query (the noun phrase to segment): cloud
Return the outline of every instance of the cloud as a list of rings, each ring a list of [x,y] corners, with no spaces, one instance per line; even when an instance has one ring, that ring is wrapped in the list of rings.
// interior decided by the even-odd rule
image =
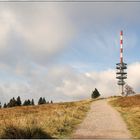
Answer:
[[[100,91],[102,96],[105,97],[115,95],[119,94],[118,93],[117,85],[116,82],[117,84],[115,77],[115,70],[108,69],[110,70],[107,70],[99,72],[92,72],[85,74],[89,77],[92,78],[94,87],[95,87]]]
[[[128,24],[132,25],[132,22],[139,23],[138,17],[139,9],[140,9],[138,5],[134,3],[133,5],[128,3],[122,4],[117,3],[101,4],[97,3],[93,4],[88,3],[85,5],[81,3],[75,4],[71,3],[68,7],[67,3],[59,4],[45,4],[41,3],[39,4],[33,3],[29,4],[25,3],[15,3],[11,4],[5,4],[1,5],[0,16],[0,55],[0,63],[6,63],[9,65],[15,66],[19,63],[31,63],[29,64],[35,63],[43,65],[47,65],[49,63],[53,63],[53,60],[56,60],[58,56],[60,56],[70,45],[72,43],[77,39],[82,44],[78,44],[81,48],[87,46],[86,48],[96,56],[104,56],[108,54],[111,58],[115,51],[115,44],[113,43],[116,39],[115,35],[118,34],[118,30],[120,30],[120,27],[127,31]],[[132,41],[127,43],[126,45],[131,47],[136,45],[137,40],[136,35],[128,32]],[[96,49],[100,50],[96,55]]]
[[[0,11],[1,11],[0,16],[0,31],[1,29],[0,36],[0,47],[1,51],[2,51],[8,47],[7,44],[8,46],[7,42],[9,33],[10,30],[12,25],[15,24],[15,18],[9,11],[5,10],[2,8]]]
[[[65,16],[64,11],[57,7],[46,6],[40,8],[33,4],[32,6],[27,6],[27,9],[23,6],[19,5],[9,6],[8,5],[6,9],[1,9],[0,18],[1,16],[0,23],[0,27],[1,31],[0,36],[1,40],[0,45],[1,54],[0,52],[1,61],[2,62],[10,64],[13,63],[17,63],[22,59],[36,63],[41,64],[45,64],[51,60],[55,56],[59,54],[62,50],[68,46],[68,44],[74,36],[75,34],[75,28],[72,22]],[[5,59],[4,56],[9,56]]]
[[[30,73],[26,74],[28,75],[24,74],[25,78],[19,76],[18,74],[24,75],[19,72],[15,73],[14,78],[17,76],[19,78],[14,81],[10,81],[10,77],[7,81],[3,81],[3,84],[1,84],[0,89],[2,95],[1,99],[2,97],[5,101],[14,96],[16,96],[15,97],[19,95],[24,99],[29,98],[34,98],[36,102],[37,100],[40,96],[47,97],[45,98],[49,100],[60,101],[66,101],[77,100],[81,99],[90,98],[91,94],[92,91],[96,88],[98,89],[102,96],[102,97],[106,97],[116,95],[120,95],[119,87],[118,87],[117,83],[115,70],[111,69],[106,70],[102,71],[98,71],[80,72],[73,68],[69,66],[64,66],[56,65],[58,66],[49,67],[51,68],[47,69],[44,67],[37,67],[33,69],[29,70],[25,69],[25,73],[30,71]],[[139,82],[140,76],[139,72],[140,66],[140,62],[135,62],[137,63],[130,64],[128,67],[128,75],[127,84],[128,84],[133,87],[136,92],[140,92],[140,86]],[[23,73],[24,69],[22,69]]]
[[[103,96],[118,95],[119,93],[114,69],[105,68],[105,64],[108,68],[108,63],[112,63],[111,67],[118,58],[119,56],[119,30],[123,28],[127,36],[124,42],[128,50],[135,48],[136,44],[138,44],[138,39],[136,31],[137,29],[131,31],[129,28],[139,24],[139,14],[140,10],[139,5],[127,3],[121,4],[117,3],[101,4],[97,3],[93,4],[89,3],[84,4],[80,3],[75,3],[51,4],[15,3],[9,4],[1,5],[0,14],[0,78],[0,88],[1,100],[8,101],[11,97],[20,95],[23,99],[28,98],[35,98],[36,102],[40,96],[44,96],[49,100],[61,101],[74,100],[89,98],[93,89],[97,88]],[[140,91],[139,82],[140,77],[139,72],[140,64],[138,61],[137,63],[133,63],[128,66],[128,82],[136,91]],[[58,59],[62,54],[69,55],[69,50],[72,50],[69,58],[61,60]],[[98,72],[96,68],[102,64],[102,68]],[[94,64],[93,69],[89,68],[89,66]],[[76,57],[80,59],[75,60]],[[70,64],[67,62],[71,60]]]
[[[39,10],[32,15],[29,16],[36,16],[30,21],[32,22],[27,24],[23,23],[22,25],[23,29],[22,27],[21,33],[23,33],[23,36],[25,40],[28,45],[27,51],[33,56],[35,60],[36,60],[40,58],[43,62],[45,58],[45,60],[44,64],[48,58],[52,56],[54,57],[57,53],[62,51],[66,46],[71,39],[73,38],[74,34],[74,27],[61,10],[56,8],[48,7],[47,6],[47,11],[46,8]],[[42,57],[43,55],[43,59]]]
[[[133,87],[136,92],[140,92],[140,81],[139,83],[140,79],[140,71],[139,73],[140,66],[140,62],[136,62],[130,65],[128,65],[128,80],[127,81],[129,85]]]

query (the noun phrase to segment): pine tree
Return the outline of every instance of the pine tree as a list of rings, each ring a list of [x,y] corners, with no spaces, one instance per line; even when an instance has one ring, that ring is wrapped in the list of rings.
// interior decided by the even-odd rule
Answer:
[[[46,99],[44,97],[42,100],[42,104],[46,104]]]
[[[38,101],[38,105],[45,104],[47,103],[45,97],[42,98],[41,96]]]
[[[0,103],[0,108],[2,108],[1,101]]]
[[[25,100],[23,104],[23,106],[27,106],[31,105],[31,101],[28,99],[29,100]]]
[[[16,100],[17,104],[17,106],[21,106],[22,103],[19,95],[17,98],[17,102]]]
[[[26,106],[27,105],[27,101],[26,99],[23,103],[23,106]]]
[[[38,103],[38,105],[42,104],[43,102],[42,96],[41,98],[40,96]]]
[[[7,108],[7,104],[5,103],[4,102],[3,108]]]
[[[53,104],[53,101],[51,99],[51,104]]]
[[[34,99],[32,99],[31,104],[32,105],[36,105],[34,103]]]
[[[28,98],[27,103],[29,105],[31,105],[31,102]]]
[[[98,98],[100,95],[99,91],[95,88],[94,92],[93,90],[92,93],[91,98]]]
[[[17,106],[17,102],[13,96],[12,100],[11,98],[10,101],[7,105],[7,107],[13,107]]]

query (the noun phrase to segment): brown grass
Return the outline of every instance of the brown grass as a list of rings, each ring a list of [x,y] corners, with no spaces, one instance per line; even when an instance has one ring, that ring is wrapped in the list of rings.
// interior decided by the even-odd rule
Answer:
[[[5,138],[41,138],[43,134],[44,138],[48,137],[47,136],[51,138],[63,138],[70,137],[70,135],[77,124],[78,124],[82,121],[86,114],[92,101],[90,100],[84,100],[86,101],[72,102],[66,103],[50,104],[37,106],[19,107],[3,109],[0,109],[0,138],[4,138],[6,135],[10,136]],[[37,131],[38,132],[38,136],[34,135]],[[13,134],[14,136],[11,135]]]
[[[140,138],[140,94],[138,94],[138,95],[126,97],[119,97],[110,101],[111,104],[119,111],[126,122],[128,126],[128,129],[133,133],[131,134],[135,137],[133,138]]]

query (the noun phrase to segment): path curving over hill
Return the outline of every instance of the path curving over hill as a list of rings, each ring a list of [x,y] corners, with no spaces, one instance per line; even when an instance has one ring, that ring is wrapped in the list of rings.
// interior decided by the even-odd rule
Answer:
[[[105,100],[98,100],[92,103],[91,108],[87,116],[84,121],[80,124],[75,132],[74,131],[73,138],[81,139],[92,138],[119,138],[117,139],[126,138],[131,138],[131,134],[130,133],[127,129],[126,125],[118,112],[106,102],[108,101],[104,99]]]

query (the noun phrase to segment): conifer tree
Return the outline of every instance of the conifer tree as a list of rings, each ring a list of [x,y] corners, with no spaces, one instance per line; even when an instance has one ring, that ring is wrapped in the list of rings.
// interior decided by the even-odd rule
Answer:
[[[3,108],[7,108],[7,104],[5,103],[4,102]]]
[[[92,93],[91,98],[98,98],[100,95],[99,91],[95,88],[94,92],[93,90]]]
[[[36,105],[34,103],[34,99],[32,99],[31,104],[32,105]]]
[[[27,103],[29,105],[31,105],[31,102],[28,98]]]
[[[38,103],[38,105],[42,104],[43,102],[42,96],[41,98],[40,96]]]
[[[31,105],[31,101],[28,99],[29,100],[25,100],[23,104],[23,106],[27,106]]]
[[[23,106],[26,106],[27,105],[27,101],[26,99],[23,103]]]
[[[13,96],[12,100],[11,98],[10,101],[7,105],[7,107],[13,107],[17,106],[17,102]]]
[[[44,97],[42,100],[42,104],[46,104],[46,99]]]
[[[17,106],[21,106],[22,103],[19,95],[17,98],[17,102],[16,100],[17,104]]]

